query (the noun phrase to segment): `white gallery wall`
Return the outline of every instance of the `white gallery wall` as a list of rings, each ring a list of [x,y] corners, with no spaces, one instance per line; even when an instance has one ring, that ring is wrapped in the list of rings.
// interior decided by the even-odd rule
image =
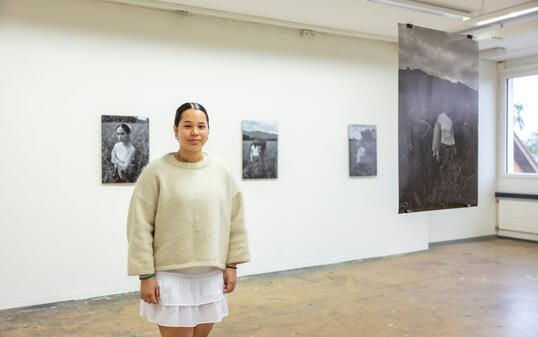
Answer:
[[[252,261],[239,267],[239,276],[417,251],[427,249],[430,242],[494,234],[495,211],[492,193],[495,183],[495,112],[496,66],[485,61],[481,65],[480,83],[479,206],[475,208],[398,215],[398,137],[398,53],[397,44],[319,34],[313,39],[303,39],[293,30],[198,17],[182,17],[172,13],[87,0],[0,0],[0,121],[1,153],[0,266],[3,276],[1,282],[0,309],[133,291],[138,290],[138,278],[126,276],[126,213],[133,185],[101,185],[101,114],[138,115],[150,117],[150,161],[178,148],[172,130],[175,109],[185,101],[198,101],[208,109],[211,129],[206,151],[228,162],[245,194],[246,217]],[[242,119],[279,120],[279,177],[275,180],[241,180],[241,123]],[[349,178],[347,128],[349,124],[376,124],[378,135],[378,177]]]

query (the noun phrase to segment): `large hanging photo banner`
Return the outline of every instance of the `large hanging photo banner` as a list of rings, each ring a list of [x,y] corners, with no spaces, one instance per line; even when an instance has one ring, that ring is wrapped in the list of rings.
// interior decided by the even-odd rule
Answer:
[[[413,212],[462,207],[477,206],[478,176],[477,172],[478,160],[478,43],[467,36],[423,28],[412,25],[399,24],[399,208],[399,213]]]

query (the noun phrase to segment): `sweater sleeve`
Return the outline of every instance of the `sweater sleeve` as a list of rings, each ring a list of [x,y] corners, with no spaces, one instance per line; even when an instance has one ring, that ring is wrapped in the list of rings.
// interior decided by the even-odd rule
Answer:
[[[230,234],[228,250],[228,255],[226,263],[236,263],[238,264],[248,262],[250,261],[250,256],[248,242],[248,237],[244,217],[244,205],[242,192],[235,181],[232,176],[232,205],[230,229]]]
[[[154,237],[155,217],[158,201],[158,186],[156,176],[147,166],[138,179],[130,201],[127,222],[128,258],[128,276],[131,276],[154,273],[154,268],[153,241]]]

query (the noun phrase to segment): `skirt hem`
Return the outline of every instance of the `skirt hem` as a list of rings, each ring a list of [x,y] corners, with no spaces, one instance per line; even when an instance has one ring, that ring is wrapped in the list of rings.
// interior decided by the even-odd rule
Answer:
[[[217,323],[222,321],[224,317],[230,316],[228,315],[230,314],[225,314],[217,320],[206,321],[202,321],[197,323],[194,325],[171,325],[163,324],[159,323],[159,321],[152,320],[148,318],[144,314],[140,314],[140,316],[145,317],[146,317],[147,321],[151,323],[156,323],[159,325],[167,327],[194,327],[200,324],[213,323]]]

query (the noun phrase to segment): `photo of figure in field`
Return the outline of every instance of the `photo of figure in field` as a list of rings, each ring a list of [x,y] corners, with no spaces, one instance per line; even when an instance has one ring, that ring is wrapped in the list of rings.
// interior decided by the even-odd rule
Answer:
[[[149,160],[149,120],[145,117],[120,116],[102,115],[102,183],[134,183],[143,169],[147,164]]]
[[[399,24],[399,212],[400,213],[473,206],[477,206],[478,192],[478,43],[464,35],[454,34],[408,25]]]
[[[350,176],[375,176],[377,172],[376,134],[376,126],[372,125],[349,125],[348,135],[349,133],[349,158]]]
[[[249,120],[247,121],[242,121],[242,128],[243,168],[243,179],[270,178],[277,178],[278,160],[278,122],[274,121],[255,121]]]

